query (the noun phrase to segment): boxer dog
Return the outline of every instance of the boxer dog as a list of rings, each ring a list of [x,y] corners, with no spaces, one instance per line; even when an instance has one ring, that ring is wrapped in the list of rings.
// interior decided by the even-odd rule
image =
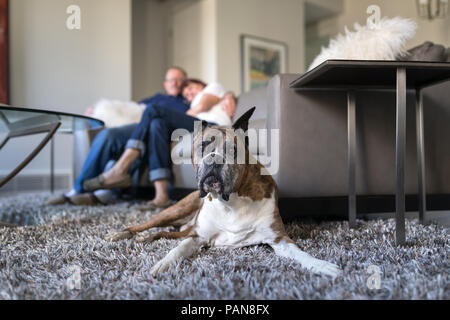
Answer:
[[[322,273],[334,277],[340,274],[340,269],[334,264],[317,259],[302,251],[286,233],[278,208],[277,186],[269,174],[262,174],[265,169],[251,154],[248,149],[248,138],[241,135],[227,133],[239,131],[246,132],[248,128],[248,121],[256,108],[252,108],[236,121],[231,128],[212,126],[203,121],[200,133],[194,132],[191,157],[196,175],[199,190],[190,194],[172,206],[162,211],[143,224],[127,228],[120,232],[107,235],[107,240],[114,241],[130,238],[139,233],[150,228],[171,226],[180,227],[180,232],[161,232],[151,235],[137,235],[136,241],[143,242],[153,241],[162,238],[180,238],[184,239],[150,270],[153,275],[170,270],[180,259],[194,255],[202,246],[217,246],[233,248],[261,244],[266,244],[272,247],[277,255],[295,260],[303,267],[315,273]],[[229,149],[234,151],[230,158],[236,160],[239,147],[244,151],[245,157],[244,161],[230,161]],[[208,141],[207,136],[211,136]]]

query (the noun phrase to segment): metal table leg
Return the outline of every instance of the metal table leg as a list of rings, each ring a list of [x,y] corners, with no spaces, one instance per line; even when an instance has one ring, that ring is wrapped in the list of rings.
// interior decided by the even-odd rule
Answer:
[[[54,135],[61,124],[61,122],[52,123],[46,124],[32,128],[28,128],[21,130],[17,129],[9,132],[6,141],[1,145],[4,146],[9,139],[15,137],[19,137],[34,134],[42,133],[46,132],[47,134],[37,146],[28,155],[15,169],[4,178],[0,182],[0,188],[4,185],[22,170],[44,147]]]
[[[397,88],[396,93],[397,97],[396,102],[396,245],[405,245],[405,160],[406,138],[406,68],[397,68]]]
[[[351,91],[347,93],[348,113],[348,155],[348,190],[349,196],[348,200],[349,216],[349,224],[350,228],[356,227],[356,186],[355,163],[356,135],[356,121],[355,98],[355,91]]]
[[[54,192],[54,138],[52,137],[50,141],[50,190],[53,195]]]
[[[424,135],[423,112],[423,98],[422,91],[420,88],[416,90],[416,123],[417,145],[418,171],[418,191],[419,213],[419,222],[423,224],[425,223],[426,205],[426,198],[425,167],[424,144]]]

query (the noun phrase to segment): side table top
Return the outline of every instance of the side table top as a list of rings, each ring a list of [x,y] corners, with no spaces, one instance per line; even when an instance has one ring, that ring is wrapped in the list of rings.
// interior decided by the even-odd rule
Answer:
[[[303,74],[297,79],[290,83],[290,88],[305,89],[356,89],[360,88],[381,89],[391,89],[396,87],[396,72],[397,68],[405,68],[407,77],[407,88],[419,88],[429,86],[450,79],[450,63],[444,62],[389,61],[361,60],[327,60],[315,68]]]

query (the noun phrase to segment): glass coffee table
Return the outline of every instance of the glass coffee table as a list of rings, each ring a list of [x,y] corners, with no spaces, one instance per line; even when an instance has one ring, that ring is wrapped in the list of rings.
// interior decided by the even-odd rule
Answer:
[[[15,141],[13,138],[45,133],[45,135],[42,139],[12,171],[4,177],[0,177],[0,188],[3,186],[21,171],[46,145],[56,133],[72,133],[78,130],[101,129],[105,124],[100,120],[80,115],[68,113],[35,109],[22,108],[9,106],[0,104],[0,150],[9,142]],[[53,182],[53,144],[51,144],[51,182]]]

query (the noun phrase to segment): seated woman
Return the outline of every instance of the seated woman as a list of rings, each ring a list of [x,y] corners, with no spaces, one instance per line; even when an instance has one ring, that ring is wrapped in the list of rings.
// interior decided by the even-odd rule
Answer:
[[[235,108],[235,103],[230,103],[230,99],[235,99],[231,93],[227,94],[219,83],[211,83],[207,85],[198,79],[187,79],[182,86],[182,94],[191,104],[190,109],[185,113],[159,107],[155,105],[150,105],[146,108],[139,124],[128,141],[125,151],[112,168],[95,178],[84,181],[83,188],[87,191],[92,191],[100,189],[110,189],[131,185],[131,178],[128,172],[133,163],[139,158],[147,154],[150,170],[150,181],[154,182],[156,194],[151,203],[153,207],[168,207],[172,202],[168,193],[168,182],[171,177],[170,138],[173,131],[180,128],[190,131],[194,131],[194,121],[204,120],[213,124],[224,125],[231,125],[231,118],[234,114]]]

